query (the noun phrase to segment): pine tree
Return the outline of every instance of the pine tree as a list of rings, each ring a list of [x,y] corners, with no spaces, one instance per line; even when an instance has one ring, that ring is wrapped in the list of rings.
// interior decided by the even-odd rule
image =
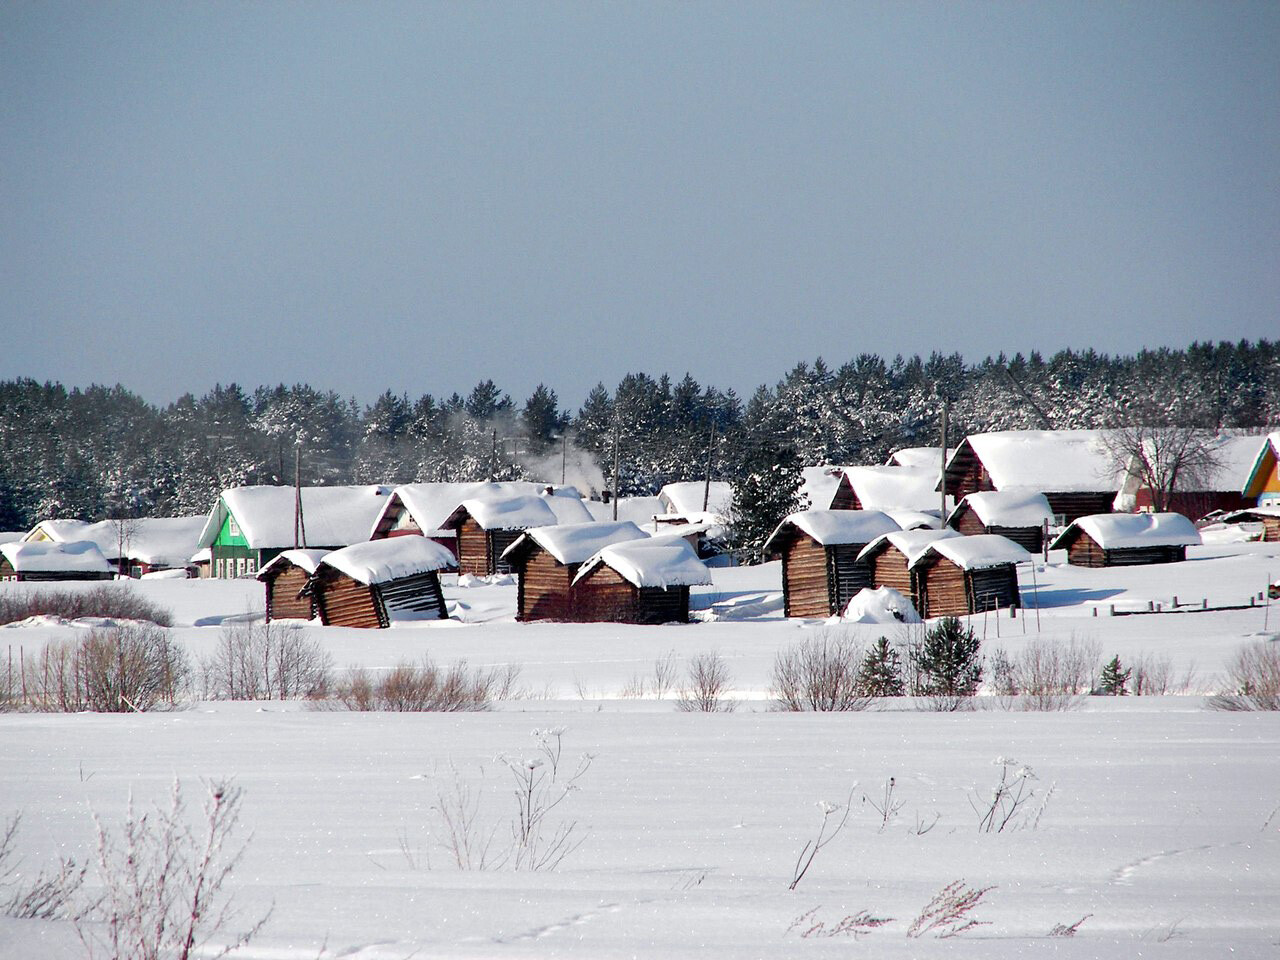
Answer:
[[[1103,695],[1114,696],[1124,696],[1128,694],[1127,685],[1131,675],[1132,669],[1125,669],[1117,654],[1104,667],[1100,676],[1099,690]]]
[[[957,617],[945,617],[926,632],[923,642],[915,655],[923,693],[930,696],[967,697],[976,693],[982,677],[982,666],[980,654],[980,642],[973,630],[964,628]]]
[[[858,685],[863,695],[875,697],[903,696],[904,690],[899,653],[891,647],[887,638],[881,637],[871,647],[866,654],[859,670]]]

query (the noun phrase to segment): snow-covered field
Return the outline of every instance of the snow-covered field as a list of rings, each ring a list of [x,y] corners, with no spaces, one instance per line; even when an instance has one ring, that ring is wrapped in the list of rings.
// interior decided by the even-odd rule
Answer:
[[[197,807],[203,779],[232,777],[245,793],[240,824],[247,851],[229,886],[247,917],[273,909],[263,933],[238,956],[277,960],[325,957],[899,957],[1271,957],[1280,952],[1280,715],[1219,713],[1203,708],[1228,658],[1242,643],[1280,632],[1280,608],[1114,617],[1108,613],[1172,604],[1243,605],[1280,574],[1280,546],[1228,543],[1192,549],[1183,564],[1098,571],[1042,563],[1019,572],[1028,609],[1016,619],[973,618],[987,650],[1016,651],[1034,636],[1097,641],[1105,658],[1165,657],[1192,693],[1167,697],[1091,698],[1069,713],[1009,712],[990,696],[968,714],[916,712],[896,700],[884,711],[820,715],[771,713],[766,693],[774,653],[825,625],[782,619],[777,566],[714,570],[715,586],[694,592],[701,622],[681,628],[513,623],[513,584],[445,585],[458,621],[378,631],[311,627],[340,665],[386,666],[423,656],[484,666],[518,662],[526,695],[485,714],[355,714],[312,711],[297,703],[203,703],[181,712],[137,716],[0,714],[0,817],[23,811],[18,847],[30,868],[94,851],[93,811],[110,827],[120,824],[130,792],[140,809],[164,800],[175,777]],[[554,871],[458,870],[435,806],[460,783],[480,792],[479,822],[504,846],[514,808],[511,772],[499,757],[537,756],[533,730],[563,729],[566,770],[586,751],[594,760],[551,819],[576,826],[581,843]],[[198,655],[210,652],[224,621],[253,615],[263,602],[256,582],[156,580],[132,585],[176,614],[174,635]],[[622,696],[672,650],[679,661],[714,649],[728,662],[740,708],[732,714],[683,714],[670,701]],[[986,924],[952,939],[906,937],[910,923],[944,884],[990,888],[971,915]],[[68,922],[0,920],[0,958],[74,957],[85,952]],[[979,811],[1002,773],[998,757],[1032,768],[1035,797],[1004,833],[979,832]],[[796,859],[822,823],[821,801],[843,804],[853,797],[848,823],[791,891]],[[0,655],[25,655],[84,626],[38,623],[0,628]],[[860,937],[800,935],[861,911],[889,921]],[[885,825],[863,796],[880,801],[890,776],[902,809]],[[871,624],[845,627],[867,641],[902,628]],[[1049,937],[1050,929],[1084,918],[1074,937]]]

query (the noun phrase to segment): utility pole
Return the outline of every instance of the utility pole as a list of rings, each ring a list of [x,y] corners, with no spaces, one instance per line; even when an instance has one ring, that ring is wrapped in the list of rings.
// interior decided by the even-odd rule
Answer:
[[[615,522],[618,518],[618,510],[620,459],[620,437],[619,422],[615,415],[614,434],[613,495],[612,518]]]
[[[942,520],[945,525],[947,517],[946,497],[947,493],[946,473],[948,436],[949,400],[943,396],[941,415],[941,462],[940,487],[941,491],[940,500],[940,505]]]
[[[300,462],[301,444],[295,447],[295,502],[294,545],[295,549],[306,546],[305,522],[303,512],[300,478]]]
[[[713,462],[716,437],[716,423],[712,418],[710,438],[708,446],[705,475],[703,505],[702,507],[703,513],[707,513],[709,506],[709,492]]]
[[[562,475],[561,484],[563,487],[566,483],[567,469],[567,430],[562,435]]]

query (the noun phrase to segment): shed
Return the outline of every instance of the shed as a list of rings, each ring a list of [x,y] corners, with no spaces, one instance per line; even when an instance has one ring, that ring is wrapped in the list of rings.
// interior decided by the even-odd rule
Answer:
[[[519,576],[517,596],[517,620],[573,620],[572,583],[582,564],[602,549],[613,544],[646,538],[646,534],[631,521],[605,521],[558,525],[527,530],[504,552],[503,558]]]
[[[791,514],[775,530],[765,542],[763,549],[767,556],[781,556],[785,616],[790,617],[827,617],[837,614],[859,590],[871,585],[870,567],[858,561],[858,555],[867,544],[883,534],[900,530],[899,525],[883,512],[859,510],[810,510]]]
[[[423,537],[410,537],[365,542],[326,554],[321,560],[307,590],[315,595],[317,611],[324,625],[372,628],[385,628],[396,622],[445,619],[447,615],[438,574],[452,568],[455,562],[451,550]]]
[[[1105,431],[1089,430],[1029,431],[997,431],[971,435],[963,440],[949,459],[943,479],[947,493],[959,500],[972,493],[990,491],[1044,493],[1058,523],[1065,524],[1081,516],[1111,511],[1122,481],[1123,472],[1107,445]]]
[[[939,539],[929,544],[909,566],[916,583],[918,609],[922,617],[961,616],[1021,605],[1015,564],[1032,560],[1032,556],[1022,547],[1005,537],[992,534]]]
[[[1268,434],[1258,446],[1241,491],[1246,498],[1254,498],[1258,506],[1280,506],[1280,431]]]
[[[1054,523],[1054,512],[1043,493],[1012,490],[972,493],[964,497],[947,519],[947,525],[966,535],[995,534],[1007,537],[1030,551],[1037,552],[1043,549],[1044,525]]]
[[[283,552],[267,563],[257,574],[257,579],[264,583],[266,620],[289,619],[311,620],[317,616],[314,593],[306,588],[319,564],[328,551],[313,549],[291,549]]]
[[[689,587],[712,583],[708,570],[684,539],[663,537],[631,540],[605,547],[584,563],[573,581],[573,618],[580,622],[612,622],[650,624],[689,621]]]
[[[705,514],[712,514],[720,521],[729,514],[733,500],[733,489],[730,483],[723,481],[713,481],[709,483],[700,480],[670,483],[660,489],[658,498],[666,515],[685,518],[691,522],[703,519]]]
[[[1256,507],[1238,511],[1228,514],[1222,518],[1225,523],[1258,523],[1263,527],[1262,540],[1268,542],[1275,542],[1280,541],[1280,501],[1274,501],[1269,505]]]
[[[835,491],[828,505],[830,509],[859,510],[908,510],[926,512],[939,510],[942,498],[936,490],[940,473],[939,467],[898,466],[850,466],[841,468],[841,475]]]
[[[1178,512],[1141,514],[1105,514],[1082,517],[1073,522],[1051,545],[1053,549],[1067,549],[1069,563],[1077,566],[1098,567],[1175,562],[1185,560],[1186,546],[1201,544],[1201,536],[1189,519]]]
[[[891,587],[910,599],[919,610],[919,602],[916,579],[909,566],[936,540],[960,537],[958,531],[948,528],[943,530],[931,529],[906,530],[884,534],[869,543],[858,555],[858,561],[869,568],[872,588]]]
[[[160,517],[112,519],[91,523],[73,519],[43,520],[21,538],[29,542],[58,542],[92,541],[122,576],[136,577],[164,570],[190,569],[193,565],[189,559],[207,519],[201,516],[186,517]]]
[[[45,541],[35,542],[12,541],[0,544],[0,580],[36,581],[91,580],[109,580],[115,577],[114,569],[93,541],[76,541],[64,543]]]
[[[558,517],[543,497],[535,496],[517,496],[501,499],[469,499],[459,505],[444,522],[444,527],[456,533],[457,567],[461,573],[482,577],[511,571],[509,563],[503,559],[503,554],[527,528],[558,525]]]

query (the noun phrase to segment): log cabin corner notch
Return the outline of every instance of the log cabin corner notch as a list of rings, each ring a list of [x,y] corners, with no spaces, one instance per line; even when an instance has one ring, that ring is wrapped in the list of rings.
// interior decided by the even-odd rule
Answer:
[[[573,582],[573,618],[579,622],[611,622],[641,624],[688,623],[690,586],[712,584],[709,572],[686,540],[677,536],[631,540],[605,547],[583,564]]]

